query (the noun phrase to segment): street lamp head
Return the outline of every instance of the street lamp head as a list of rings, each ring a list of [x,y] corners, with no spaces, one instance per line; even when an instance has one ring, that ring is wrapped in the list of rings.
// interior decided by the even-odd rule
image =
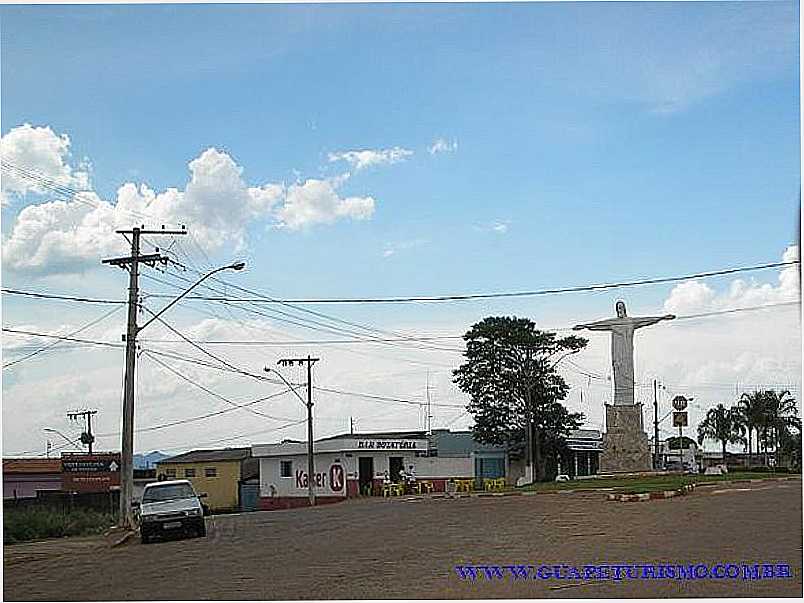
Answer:
[[[236,271],[240,271],[244,269],[245,267],[245,262],[238,262],[227,267]]]

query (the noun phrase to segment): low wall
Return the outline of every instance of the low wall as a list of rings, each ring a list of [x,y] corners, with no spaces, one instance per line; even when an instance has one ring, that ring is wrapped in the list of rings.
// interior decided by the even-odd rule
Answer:
[[[309,498],[305,496],[303,497],[260,497],[258,505],[259,510],[278,510],[305,507],[309,506]],[[331,504],[344,501],[347,498],[335,496],[316,496],[316,505]]]

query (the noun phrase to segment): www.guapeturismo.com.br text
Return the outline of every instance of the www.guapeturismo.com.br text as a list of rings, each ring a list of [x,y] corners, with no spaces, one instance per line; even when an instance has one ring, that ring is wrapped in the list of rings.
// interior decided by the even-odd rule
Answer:
[[[604,580],[618,581],[633,580],[746,580],[789,579],[793,577],[790,565],[781,563],[767,563],[669,564],[618,563],[620,564],[589,564],[581,566],[562,564],[462,565],[455,565],[455,571],[459,579],[472,582],[481,581],[491,582],[510,581],[537,580],[599,581]]]

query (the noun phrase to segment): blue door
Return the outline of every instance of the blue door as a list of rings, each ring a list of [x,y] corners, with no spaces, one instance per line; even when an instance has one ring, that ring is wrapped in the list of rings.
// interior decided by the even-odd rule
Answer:
[[[240,484],[239,487],[240,511],[254,511],[258,510],[259,488],[260,490],[259,484]]]

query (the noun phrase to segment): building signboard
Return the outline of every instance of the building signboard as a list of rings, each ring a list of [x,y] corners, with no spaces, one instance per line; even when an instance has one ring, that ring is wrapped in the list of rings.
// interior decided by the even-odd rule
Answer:
[[[99,453],[95,454],[62,454],[62,491],[87,492],[107,491],[120,486],[120,453]]]
[[[365,449],[376,450],[415,450],[420,449],[420,441],[414,440],[404,440],[400,439],[386,440],[380,440],[371,439],[367,440],[357,440],[357,449],[361,450]]]

